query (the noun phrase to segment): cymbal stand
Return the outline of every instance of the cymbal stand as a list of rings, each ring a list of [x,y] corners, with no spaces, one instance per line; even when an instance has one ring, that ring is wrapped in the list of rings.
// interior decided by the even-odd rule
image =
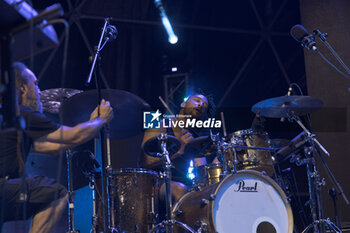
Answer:
[[[69,149],[67,150],[66,151],[67,162],[68,190],[68,229],[67,233],[77,233],[81,232],[79,230],[75,230],[74,208],[74,204],[75,192],[73,191],[72,184],[73,179],[72,178],[72,158],[73,154]]]
[[[308,129],[304,126],[299,117],[295,116],[288,117],[296,121],[299,125],[305,132],[307,136],[310,146],[305,146],[306,159],[301,160],[297,161],[297,165],[306,164],[309,190],[310,206],[312,217],[313,222],[304,229],[301,233],[305,233],[312,229],[314,233],[325,233],[325,225],[327,225],[330,231],[335,233],[339,233],[343,232],[328,218],[323,220],[322,211],[321,190],[321,186],[325,185],[325,180],[320,178],[320,175],[317,168],[315,156],[315,153],[318,154],[321,159],[324,166],[328,168],[327,171],[333,176],[332,182],[334,181],[339,185],[338,188],[341,186],[335,180],[334,176],[329,169],[321,153],[318,153],[320,148],[326,155],[330,156],[329,152],[328,152]],[[347,200],[344,194],[345,200],[346,202]]]
[[[217,147],[216,151],[216,155],[220,162],[222,163],[223,173],[222,175],[225,177],[226,175],[230,174],[230,170],[229,165],[227,160],[226,151],[224,147],[223,146],[223,140],[220,140],[220,138],[219,133],[215,134],[214,135],[210,129],[210,137],[212,141],[216,146]]]
[[[91,233],[97,233],[98,216],[97,211],[97,203],[96,194],[97,190],[96,183],[96,176],[100,175],[100,173],[98,172],[93,172],[89,174],[89,186],[92,191],[93,208],[92,219],[92,228],[90,232]]]
[[[223,166],[223,172],[224,176],[228,175],[232,173],[236,173],[237,171],[237,166],[238,162],[237,157],[236,148],[231,146],[231,144],[223,141],[219,141],[218,143],[218,147],[217,151],[218,157],[221,162]],[[232,150],[233,155],[232,162],[232,170],[230,167],[230,161],[227,156],[229,155],[229,150]]]
[[[185,224],[172,219],[171,210],[172,212],[172,204],[171,181],[171,168],[173,167],[170,158],[169,153],[166,146],[167,137],[167,133],[162,133],[158,135],[158,140],[159,140],[161,144],[161,148],[162,152],[157,154],[157,157],[162,157],[163,159],[163,172],[162,176],[164,180],[166,191],[165,190],[166,210],[166,220],[163,221],[152,228],[149,232],[149,233],[158,232],[156,231],[162,228],[165,228],[167,233],[173,233],[173,226],[176,224],[182,227],[192,233],[196,232],[193,230]]]
[[[105,170],[107,174],[107,192],[108,210],[109,230],[112,233],[116,232],[117,233],[118,231],[116,227],[115,214],[115,204],[114,200],[115,192],[115,187],[113,187],[113,181],[112,183],[113,177],[113,171],[111,161],[110,140],[110,134],[109,125],[107,125],[106,127],[105,125],[106,141],[106,145],[107,165],[105,169]]]

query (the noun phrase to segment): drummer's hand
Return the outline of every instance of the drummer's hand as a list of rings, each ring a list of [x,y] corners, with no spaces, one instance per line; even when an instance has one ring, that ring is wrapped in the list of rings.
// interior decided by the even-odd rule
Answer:
[[[110,107],[110,102],[103,99],[102,98],[100,105],[94,109],[90,116],[90,120],[92,120],[98,117],[98,109],[99,107],[100,115],[100,119],[105,121],[105,123],[109,123],[113,118],[113,110],[111,106]]]
[[[181,130],[181,135],[179,139],[181,143],[186,144],[192,140],[193,140],[193,136],[192,135],[188,130],[184,129]]]

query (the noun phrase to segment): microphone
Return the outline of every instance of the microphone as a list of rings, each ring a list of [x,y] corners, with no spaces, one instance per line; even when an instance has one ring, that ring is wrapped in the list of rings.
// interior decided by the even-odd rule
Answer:
[[[279,156],[286,156],[294,151],[298,149],[307,142],[307,139],[306,134],[304,131],[302,132],[290,141],[290,143],[286,146],[282,148],[278,151],[277,151],[276,155]]]
[[[117,38],[118,32],[115,26],[111,25],[108,25],[106,28],[106,29],[104,37],[105,37],[107,41],[111,41]]]
[[[301,25],[297,24],[298,25],[295,25],[291,28],[290,33],[293,38],[300,43],[301,43],[301,45],[309,50],[317,51],[317,49],[315,39],[313,34],[309,34],[307,30]]]

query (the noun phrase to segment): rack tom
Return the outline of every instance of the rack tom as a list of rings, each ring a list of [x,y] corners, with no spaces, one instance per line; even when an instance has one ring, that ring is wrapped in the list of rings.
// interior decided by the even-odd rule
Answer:
[[[206,165],[198,166],[194,168],[194,172],[195,176],[194,181],[194,187],[198,186],[203,187],[214,184],[220,182],[222,175],[223,169],[221,164],[208,164]]]
[[[256,170],[262,172],[266,172],[269,176],[273,176],[275,173],[271,151],[265,150],[247,149],[243,149],[235,148],[236,155],[236,159],[237,170],[249,169]],[[267,132],[258,132],[249,128],[244,130],[240,130],[230,134],[229,139],[229,143],[236,146],[253,147],[261,147],[270,148],[270,140]],[[231,148],[227,151],[228,155],[227,156],[229,161],[234,161],[234,154]]]

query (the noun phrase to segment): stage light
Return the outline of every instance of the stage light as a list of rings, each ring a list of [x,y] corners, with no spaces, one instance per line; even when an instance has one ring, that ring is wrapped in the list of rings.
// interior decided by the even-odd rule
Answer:
[[[177,67],[172,67],[171,70],[173,72],[177,72],[178,68],[177,70]]]
[[[172,35],[174,36],[169,37],[169,41],[168,39],[169,43],[174,44],[176,44],[178,41],[178,37],[176,35]]]
[[[193,159],[192,161],[191,159],[190,164],[188,168],[187,178],[190,178],[188,179],[193,180],[195,178],[195,174],[193,172],[194,168],[193,164],[194,166]]]
[[[188,100],[189,96],[188,96],[184,98],[183,101],[186,102]]]
[[[178,42],[178,38],[175,34],[172,27],[170,22],[168,18],[162,3],[161,0],[154,0],[154,5],[155,3],[156,8],[158,8],[160,15],[161,20],[163,25],[165,29],[167,34],[168,34],[168,39],[169,43],[174,44],[175,44]]]

